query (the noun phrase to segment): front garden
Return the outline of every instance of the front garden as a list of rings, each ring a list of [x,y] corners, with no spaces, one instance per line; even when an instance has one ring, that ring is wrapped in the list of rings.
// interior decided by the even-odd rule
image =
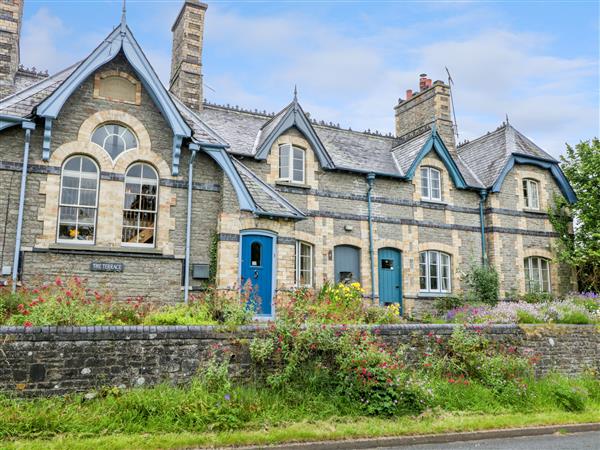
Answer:
[[[7,392],[0,397],[0,443],[6,448],[170,448],[192,446],[219,446],[410,434],[600,421],[600,379],[593,369],[576,378],[554,374],[537,379],[534,374],[539,355],[489,340],[481,330],[489,323],[551,323],[599,324],[600,298],[591,294],[571,295],[557,302],[536,294],[511,302],[472,303],[470,295],[439,300],[430,321],[458,323],[451,335],[426,334],[418,345],[393,345],[367,327],[356,327],[351,324],[393,324],[407,321],[399,316],[398,306],[380,307],[365,303],[361,286],[355,285],[326,285],[318,292],[304,288],[278,298],[276,320],[261,328],[248,344],[251,375],[241,379],[233,374],[228,346],[216,345],[192,382],[181,386],[166,385],[131,389],[109,385],[84,393],[50,398],[24,399]],[[117,303],[109,294],[89,290],[82,279],[57,279],[51,284],[11,294],[9,288],[0,289],[0,312],[3,324],[30,327],[45,325],[216,325],[229,329],[253,322],[254,311],[248,307],[248,295],[232,296],[208,290],[194,297],[189,305],[152,306],[139,298]]]

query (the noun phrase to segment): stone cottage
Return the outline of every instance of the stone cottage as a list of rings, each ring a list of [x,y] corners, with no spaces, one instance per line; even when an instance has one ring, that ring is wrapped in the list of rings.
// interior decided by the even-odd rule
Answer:
[[[405,98],[393,103],[396,125],[394,134],[359,132],[312,119],[295,96],[277,115],[204,101],[202,74],[203,27],[208,6],[195,0],[185,1],[173,26],[172,66],[169,89],[162,84],[124,20],[83,60],[51,76],[19,65],[19,39],[24,1],[8,0],[0,5],[0,215],[3,219],[0,239],[1,279],[31,285],[53,280],[57,275],[84,277],[96,288],[113,290],[118,297],[144,296],[155,301],[178,302],[206,284],[210,276],[221,290],[252,284],[260,302],[260,315],[272,316],[275,293],[299,286],[319,287],[326,282],[359,281],[375,303],[400,303],[405,313],[420,313],[437,297],[459,292],[461,271],[487,260],[501,273],[501,292],[536,290],[561,293],[576,287],[572,272],[554,262],[552,250],[556,237],[546,213],[556,193],[573,202],[576,198],[556,160],[507,123],[473,141],[457,146],[453,127],[449,85],[420,76],[418,92],[407,91]]]

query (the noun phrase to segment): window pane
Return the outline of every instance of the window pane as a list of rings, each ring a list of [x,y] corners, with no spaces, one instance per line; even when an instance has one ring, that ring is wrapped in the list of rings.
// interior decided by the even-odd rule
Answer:
[[[77,216],[77,220],[78,224],[94,224],[95,220],[95,209],[91,208],[79,208],[78,211]]]
[[[526,284],[526,290],[529,292],[533,291],[532,290],[531,281],[531,276],[529,267],[530,263],[530,259],[526,258],[524,261],[525,280]]]
[[[426,290],[427,288],[427,256],[426,252],[422,252],[421,254],[420,252],[420,289],[422,290]]]
[[[77,205],[78,203],[78,189],[65,188],[63,187],[61,195],[61,204],[70,205]]]
[[[550,292],[550,287],[549,266],[548,261],[542,258],[541,263],[541,271],[542,279],[541,283],[542,283],[541,287],[542,291],[546,292]]]
[[[282,179],[289,179],[289,158],[290,146],[280,146],[279,173],[279,177]]]
[[[429,270],[430,290],[439,290],[438,279],[438,258],[439,254],[436,252],[429,252]]]
[[[427,168],[422,168],[421,171],[421,193],[422,197],[427,198],[429,198],[429,169]]]
[[[139,213],[134,211],[124,211],[123,216],[123,225],[126,226],[132,226],[137,227],[138,225]]]
[[[530,194],[531,200],[531,208],[538,209],[539,209],[539,203],[538,188],[538,184],[534,182],[530,182],[531,192],[531,196]]]
[[[139,178],[142,176],[142,164],[135,164],[128,169],[127,174],[128,177]]]
[[[251,245],[251,253],[250,257],[251,261],[251,266],[261,266],[261,244],[257,242],[253,242]]]
[[[441,264],[441,287],[442,291],[450,291],[450,258],[448,254],[440,254]]]
[[[81,164],[81,157],[73,157],[64,165],[63,170],[64,171],[69,171],[80,172]]]
[[[157,199],[157,177],[156,173],[150,165],[138,163],[131,166],[127,172],[126,179],[123,218],[123,225],[122,238],[124,243],[133,244],[154,245],[154,240],[156,221]]]
[[[94,162],[89,158],[81,158],[82,162],[81,167],[81,171],[86,173],[90,173],[97,174],[97,168]]]
[[[93,190],[81,189],[80,192],[79,204],[81,205],[88,206],[95,206],[96,204],[96,190]]]
[[[74,224],[62,224],[62,222],[59,226],[59,239],[64,240],[71,240],[76,238],[76,225]]]
[[[62,184],[64,188],[65,187],[78,188],[79,186],[79,179],[78,177],[70,176],[63,176]]]
[[[107,124],[95,130],[91,138],[92,142],[100,146],[114,159],[126,150],[137,148],[137,140],[134,134],[127,128],[118,124]]]

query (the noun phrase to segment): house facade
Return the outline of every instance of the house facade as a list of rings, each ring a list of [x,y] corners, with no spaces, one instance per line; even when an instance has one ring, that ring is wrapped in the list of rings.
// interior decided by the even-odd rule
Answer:
[[[327,282],[360,281],[368,298],[377,303],[401,303],[405,314],[418,314],[430,308],[435,297],[461,292],[461,272],[486,260],[499,270],[502,295],[530,290],[563,293],[577,288],[573,273],[552,259],[556,236],[546,213],[556,194],[572,202],[576,199],[556,160],[507,123],[477,139],[457,146],[451,115],[450,86],[421,75],[418,90],[391,104],[396,118],[395,133],[359,132],[316,120],[304,111],[296,93],[278,114],[210,103],[204,99],[202,85],[202,35],[208,6],[195,0],[184,1],[173,28],[172,70],[168,89],[160,82],[124,19],[87,58],[51,76],[19,66],[19,39],[23,0],[3,2],[0,29],[0,213],[5,219],[0,241],[2,280],[30,285],[52,281],[57,276],[79,275],[97,289],[112,290],[118,298],[142,296],[154,301],[179,302],[211,281],[220,289],[233,290],[252,285],[263,316],[273,315],[276,294],[299,286],[318,287]]]

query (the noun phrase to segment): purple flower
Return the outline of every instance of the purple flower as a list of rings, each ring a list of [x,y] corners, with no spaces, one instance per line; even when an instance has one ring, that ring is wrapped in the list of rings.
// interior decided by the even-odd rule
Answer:
[[[224,398],[226,401],[230,401],[231,399],[231,398],[230,394],[226,394],[225,393]]]

